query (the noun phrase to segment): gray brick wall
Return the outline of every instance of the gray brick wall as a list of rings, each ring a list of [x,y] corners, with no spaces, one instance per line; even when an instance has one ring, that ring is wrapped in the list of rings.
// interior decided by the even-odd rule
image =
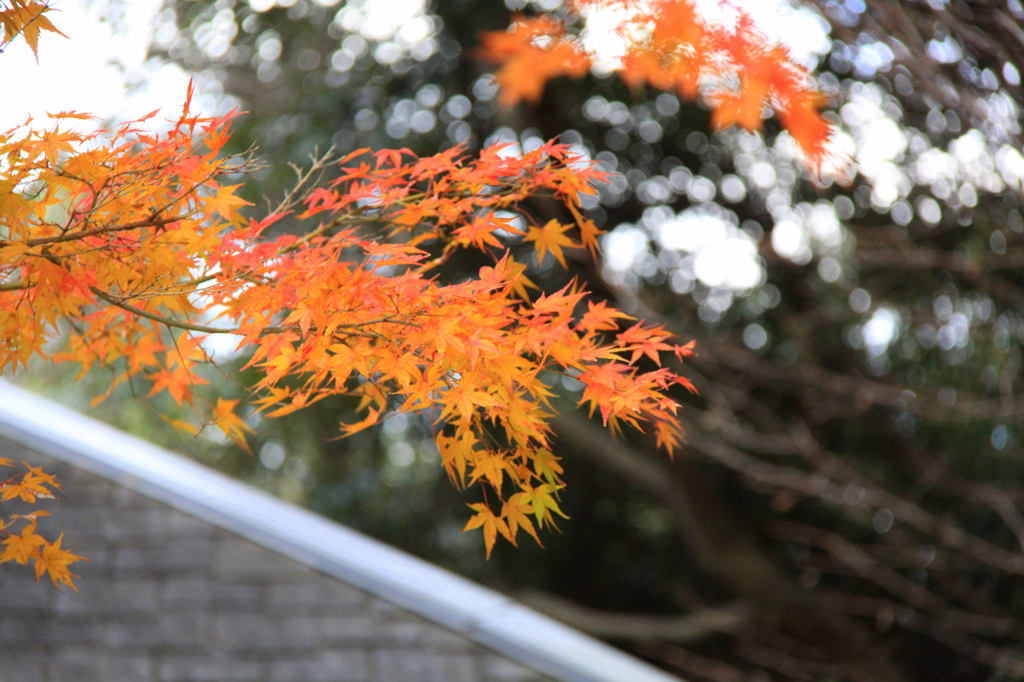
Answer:
[[[0,682],[540,682],[546,678],[449,630],[247,540],[98,477],[0,438],[0,457],[32,462],[57,475],[65,490],[62,500],[46,505],[55,515],[39,526],[49,538],[55,537],[50,526],[66,533],[64,547],[90,559],[73,566],[79,591],[58,590],[45,578],[37,583],[30,568],[7,564],[0,566]],[[18,511],[9,502],[0,512]]]

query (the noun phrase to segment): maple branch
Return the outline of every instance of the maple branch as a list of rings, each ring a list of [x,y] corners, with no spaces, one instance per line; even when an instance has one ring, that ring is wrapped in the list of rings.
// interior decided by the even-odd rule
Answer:
[[[836,458],[830,458],[829,463],[834,467],[839,479],[858,483],[865,487],[863,499],[855,506],[890,509],[896,519],[927,534],[949,548],[958,550],[982,563],[1016,575],[1024,575],[1024,554],[1011,552],[968,533],[947,519],[938,517],[901,497],[885,490],[855,472]],[[833,483],[832,478],[816,473],[807,473],[794,468],[775,465],[756,459],[721,441],[690,430],[688,440],[689,446],[723,465],[755,481],[795,491],[810,497],[820,497]]]
[[[42,237],[28,240],[24,242],[12,242],[0,240],[0,249],[14,243],[23,243],[30,247],[49,245],[78,240],[107,233],[131,230],[143,227],[161,227],[170,223],[179,221],[187,218],[187,216],[176,216],[169,218],[151,218],[119,225],[100,227],[78,232],[69,232],[57,237]]]
[[[958,632],[947,623],[937,618],[930,618],[920,611],[906,605],[880,598],[861,595],[853,595],[833,590],[818,588],[823,594],[825,607],[847,614],[875,619],[880,624],[890,623],[898,613],[899,626],[907,630],[917,632],[938,642],[950,649],[986,665],[993,665],[997,671],[1006,671],[1006,676],[1012,679],[1021,675],[1023,671],[1019,659],[1006,655],[1008,649],[997,650],[998,657],[994,666],[989,655],[979,660],[977,653],[979,646],[987,646],[975,639]]]
[[[898,609],[901,611],[899,622],[900,626],[929,635],[925,622],[929,620],[929,615],[918,608],[885,598],[858,594],[852,594],[827,588],[818,588],[823,598],[823,604],[828,608],[854,615],[879,619],[883,622],[892,618]],[[985,618],[969,612],[962,612],[968,619],[966,632],[987,636],[1004,637],[1014,633],[1019,639],[1020,623],[1012,618],[989,617]],[[785,537],[800,541],[806,536],[800,535],[785,535]]]
[[[1024,29],[999,9],[995,9],[993,13],[999,26],[1006,30],[1024,49]]]
[[[239,336],[248,335],[238,328],[233,329],[223,328],[181,321],[152,312],[131,304],[116,296],[95,287],[89,286],[90,290],[97,296],[110,304],[132,313],[166,326],[194,332],[212,334],[229,334]],[[409,320],[396,320],[393,315],[357,323],[339,324],[334,327],[338,329],[359,329],[365,326],[376,324],[399,324],[405,326],[421,327],[417,324]],[[298,324],[288,326],[268,326],[261,329],[260,335],[273,334],[298,330]],[[385,336],[374,332],[363,330],[364,331],[344,333],[346,337],[359,336],[388,340]],[[312,326],[310,331],[315,331],[318,327]]]
[[[838,665],[808,658],[816,652],[808,651],[805,658],[793,655],[791,647],[779,641],[772,647],[751,638],[741,638],[736,647],[736,653],[743,658],[764,668],[776,671],[788,677],[805,680],[846,679],[858,676],[855,670],[851,670],[849,665]],[[759,634],[774,639],[769,633],[761,632]]]
[[[94,286],[88,288],[97,296],[110,304],[132,313],[167,326],[195,332],[213,334],[227,334],[244,335],[236,330],[227,329],[180,321],[150,312],[126,302]],[[284,330],[282,328],[269,327],[264,330],[270,333]]]
[[[682,539],[699,558],[706,559],[712,550],[700,531],[698,520],[686,495],[665,472],[664,466],[636,453],[623,452],[623,446],[608,441],[604,433],[599,431],[586,419],[579,415],[562,413],[556,416],[551,423],[558,437],[568,438],[579,444],[581,453],[649,490],[673,512]]]
[[[1020,547],[1024,552],[1024,517],[1018,509],[1008,493],[990,482],[981,483],[960,478],[949,473],[941,463],[933,462],[929,466],[940,464],[938,479],[934,483],[939,490],[968,502],[983,504],[998,515],[1008,529],[1012,532]],[[921,475],[929,480],[934,480],[935,476],[924,470]]]
[[[4,292],[28,289],[34,286],[21,280],[0,284],[0,292]]]
[[[297,177],[296,183],[285,195],[274,208],[270,209],[270,203],[268,199],[268,209],[270,215],[286,212],[304,200],[307,196],[298,196],[300,191],[308,185],[312,187],[318,187],[327,168],[334,160],[336,147],[332,145],[322,156],[317,156],[318,150],[314,150],[309,156],[311,164],[308,170],[304,174],[297,164],[292,163],[287,164],[296,172]],[[318,177],[313,180],[314,174]]]
[[[810,434],[810,429],[800,422],[800,432],[787,436],[756,433],[725,422],[709,412],[702,412],[696,419],[703,429],[713,432],[731,445],[765,454],[780,455],[803,455],[834,477],[848,483],[853,482],[885,493],[872,481],[834,454],[821,448]],[[940,481],[944,482],[943,489],[963,499],[984,504],[997,514],[1014,535],[1020,547],[1024,551],[1024,518],[1006,493],[991,484],[981,484],[955,479],[944,472]],[[915,505],[913,510],[907,510],[896,504],[895,500],[906,501],[894,495],[878,502],[891,510],[899,508],[912,520],[912,525],[925,532],[935,521],[926,517],[927,513]]]
[[[193,401],[197,394],[194,373],[190,371],[190,367],[193,363],[191,359],[186,357],[182,352],[178,343],[178,339],[171,335],[171,342],[177,354],[178,358],[175,362],[180,366],[189,370],[187,374],[190,392],[193,397],[192,400],[187,401],[193,408],[195,413],[199,418],[200,422],[205,424],[206,419],[201,410],[201,407],[194,403]],[[207,360],[210,356],[203,350],[203,359]],[[170,358],[170,352],[166,356]]]

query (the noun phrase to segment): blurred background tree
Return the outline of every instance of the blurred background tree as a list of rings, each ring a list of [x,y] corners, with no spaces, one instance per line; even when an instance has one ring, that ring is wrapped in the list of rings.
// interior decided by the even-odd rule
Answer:
[[[710,136],[707,109],[657,90],[630,90],[608,73],[551,82],[538,105],[500,109],[491,65],[474,58],[481,31],[506,28],[513,12],[565,12],[557,0],[489,2],[462,0],[248,0],[169,0],[158,18],[149,66],[177,62],[226,108],[248,111],[235,128],[235,152],[256,144],[267,167],[248,180],[251,201],[282,194],[313,150],[406,147],[422,155],[460,143],[472,150],[501,139],[527,150],[557,135],[615,173],[587,212],[607,233],[599,266],[580,256],[567,273],[533,257],[530,277],[551,291],[577,276],[596,293],[648,322],[664,323],[685,341],[696,338],[699,355],[687,368],[702,396],[684,399],[688,441],[684,454],[669,462],[641,437],[614,443],[580,413],[556,422],[567,484],[563,507],[571,517],[543,548],[499,546],[487,563],[479,536],[461,533],[467,502],[443,478],[426,420],[397,415],[377,431],[332,441],[345,403],[321,403],[286,418],[259,422],[258,458],[214,442],[165,433],[144,406],[129,402],[103,406],[108,417],[333,518],[501,590],[693,680],[1007,680],[1024,678],[1024,464],[1021,460],[1024,231],[1020,124],[1024,10],[1018,0],[757,2],[750,9],[814,71],[858,172],[851,186],[814,187],[796,156],[793,141],[769,119],[765,137],[734,131]],[[480,266],[469,254],[442,273],[454,282]],[[560,401],[570,408],[580,387],[566,381]],[[554,217],[555,206],[537,200],[530,210]],[[531,247],[512,244],[525,260]]]

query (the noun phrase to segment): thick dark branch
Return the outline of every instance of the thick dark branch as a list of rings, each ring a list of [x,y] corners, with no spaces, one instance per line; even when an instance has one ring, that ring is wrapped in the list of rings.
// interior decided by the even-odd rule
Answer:
[[[865,488],[857,507],[888,508],[897,519],[934,538],[938,543],[960,551],[978,561],[1015,575],[1024,575],[1024,555],[1008,551],[968,533],[947,519],[940,518],[899,496],[885,490],[834,460],[834,474],[844,483],[857,483]],[[812,497],[818,497],[826,493],[835,484],[831,477],[765,462],[748,455],[718,439],[690,430],[687,437],[688,445],[719,463],[757,482],[791,490]]]
[[[920,584],[881,564],[865,550],[842,536],[808,524],[785,521],[772,521],[770,527],[775,534],[792,539],[798,539],[808,545],[821,548],[850,568],[857,574],[911,605],[936,617],[964,632],[987,637],[1013,637],[1019,639],[1024,635],[1022,624],[1015,619],[980,615],[955,608]]]
[[[616,640],[648,640],[653,639],[682,643],[693,642],[718,633],[733,633],[745,626],[752,616],[752,609],[747,602],[736,602],[719,607],[705,608],[683,616],[669,616],[613,612],[586,607],[547,593],[532,590],[515,595],[517,599],[526,605],[567,624],[597,637]]]
[[[845,397],[861,404],[862,408],[872,404],[887,407],[905,398],[906,387],[833,371],[814,364],[799,361],[787,366],[778,365],[754,352],[731,343],[726,338],[715,342],[713,353],[709,353],[706,359],[699,354],[687,362],[707,370],[723,367],[739,371],[763,381],[789,385],[795,384]],[[955,407],[940,402],[936,397],[917,395],[916,408],[923,417],[936,422],[964,422],[1015,417],[1024,412],[1024,402],[1012,399],[1000,398],[991,399],[975,398],[958,399]],[[661,316],[629,292],[620,288],[610,287],[615,293],[621,309],[632,310],[634,315],[650,324],[660,324],[679,336],[687,336],[675,320]]]
[[[854,678],[874,681],[903,679],[902,675],[877,655],[877,642],[857,625],[820,608],[813,596],[799,589],[772,559],[764,554],[763,548],[738,517],[702,482],[699,469],[691,458],[678,458],[673,464],[650,457],[644,452],[610,439],[602,428],[577,414],[561,414],[552,421],[556,433],[574,455],[588,459],[617,474],[627,482],[640,485],[674,513],[680,534],[706,570],[735,594],[757,608],[761,617],[772,620],[788,635],[811,643],[845,665],[861,670]]]
[[[641,655],[658,661],[672,668],[678,669],[688,675],[703,678],[717,682],[743,682],[752,678],[736,668],[721,661],[696,654],[674,645],[662,643],[644,642],[637,645],[635,651]]]

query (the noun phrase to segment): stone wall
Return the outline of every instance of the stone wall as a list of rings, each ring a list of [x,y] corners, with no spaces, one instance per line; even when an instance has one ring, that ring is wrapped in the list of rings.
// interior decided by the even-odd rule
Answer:
[[[66,533],[63,547],[90,559],[73,565],[79,592],[57,588],[45,577],[36,583],[31,568],[9,564],[0,565],[0,682],[540,682],[546,678],[447,629],[245,539],[120,486],[0,437],[0,457],[27,461],[57,475],[65,490],[62,500],[45,505],[54,515],[39,526],[51,541],[56,536],[48,526]],[[3,512],[18,512],[15,503],[5,503]]]

